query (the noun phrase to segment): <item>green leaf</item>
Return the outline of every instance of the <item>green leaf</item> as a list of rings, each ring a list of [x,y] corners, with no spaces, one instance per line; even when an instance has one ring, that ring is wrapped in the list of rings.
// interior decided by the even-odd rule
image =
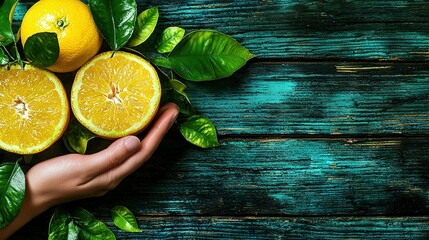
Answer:
[[[115,207],[111,209],[111,213],[113,220],[113,221],[116,226],[124,231],[129,232],[143,232],[141,231],[143,230],[139,229],[138,224],[135,217],[129,209],[123,206],[115,206]]]
[[[185,88],[186,90],[186,85],[180,81],[176,79],[171,79],[169,82],[173,89],[179,93],[184,93]]]
[[[88,142],[96,137],[92,132],[87,129],[82,125],[74,118],[73,117],[70,121],[66,131],[63,135],[63,140],[66,146],[70,152],[76,152],[84,155],[87,149]]]
[[[55,210],[54,214],[51,218],[49,226],[49,233],[48,240],[77,240],[79,233],[79,229],[72,219],[72,217],[66,209],[59,205]]]
[[[5,65],[9,63],[9,59],[8,57],[3,50],[3,49],[0,48],[0,66],[3,65]]]
[[[25,43],[24,48],[24,53],[27,58],[31,63],[33,65],[44,68],[44,67],[48,67],[52,65],[57,61],[59,54],[59,45],[56,33],[43,32],[41,33],[37,33],[29,37]]]
[[[161,38],[158,44],[157,51],[160,53],[167,53],[171,52],[180,41],[181,41],[185,34],[185,30],[179,27],[168,27],[168,28],[164,30],[161,36]]]
[[[169,83],[172,89],[172,92],[170,93],[169,100],[173,102],[178,106],[180,113],[187,117],[189,117],[193,115],[195,115],[195,111],[187,95],[184,91],[186,89],[186,85],[181,82],[180,81],[175,79],[170,79]]]
[[[5,0],[0,7],[0,45],[6,46],[15,41],[15,37],[13,32],[12,29],[12,22],[14,11],[18,3],[18,0]]]
[[[196,115],[191,117],[184,122],[180,124],[179,129],[184,138],[191,143],[202,148],[211,148],[216,147],[220,145],[218,141],[217,136],[216,129],[214,125],[206,116]]]
[[[135,0],[89,0],[89,6],[95,22],[100,32],[108,43],[112,50],[116,51],[123,47],[130,39],[133,33],[137,15],[137,5]]]
[[[61,206],[56,209],[53,215],[49,227],[49,240],[96,240],[100,239],[107,240],[112,240],[116,239],[116,238],[112,231],[103,223],[97,219],[91,214],[82,208],[77,208],[69,210]]]
[[[158,7],[153,7],[144,11],[138,16],[133,34],[131,38],[128,43],[128,46],[133,47],[137,46],[141,44],[147,40],[150,37],[154,30],[158,22],[159,16]]]
[[[9,225],[18,214],[21,208],[24,199],[25,193],[25,177],[24,173],[19,165],[18,161],[15,163],[8,163],[0,165],[0,228],[4,228],[5,226]]]
[[[212,30],[199,30],[186,35],[172,51],[166,59],[154,59],[154,63],[159,66],[171,68],[183,78],[193,81],[208,81],[226,77],[231,75],[246,64],[248,60],[254,57],[249,51],[228,35]]]
[[[72,211],[72,215],[76,224],[80,230],[79,235],[79,239],[90,240],[102,239],[105,240],[112,240],[117,239],[113,233],[104,223],[97,219],[91,214],[83,208],[76,208]]]

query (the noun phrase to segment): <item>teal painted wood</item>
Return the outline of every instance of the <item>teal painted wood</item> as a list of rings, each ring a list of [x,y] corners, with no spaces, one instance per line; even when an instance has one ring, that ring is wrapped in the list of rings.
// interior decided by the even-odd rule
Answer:
[[[337,62],[321,63],[305,63],[299,62],[285,63],[252,63],[232,77],[221,82],[197,83],[185,82],[189,86],[186,90],[192,103],[200,113],[208,116],[216,125],[220,134],[328,134],[333,135],[356,134],[425,134],[429,132],[429,72],[426,64],[390,64],[384,63],[374,64]]]
[[[132,208],[135,214],[157,216],[179,215],[274,216],[292,215],[297,216],[333,216],[415,215],[429,214],[429,166],[427,158],[429,154],[429,140],[425,138],[402,139],[398,138],[374,140],[350,139],[221,139],[221,147],[210,150],[203,150],[191,147],[182,141],[169,138],[164,141],[151,161],[127,179],[115,190],[103,198],[86,200],[78,203],[93,210],[98,216],[109,213],[110,208],[118,204],[124,204]]]
[[[367,239],[388,240],[401,239],[426,240],[429,236],[429,217],[379,217],[361,218],[353,217],[341,218],[337,217],[333,218],[293,218],[259,217],[246,217],[242,218],[232,217],[176,217],[144,217],[138,218],[139,227],[144,231],[141,233],[126,233],[117,229],[108,218],[102,218],[103,221],[107,223],[108,227],[114,231],[118,239],[240,239],[316,239],[320,240],[343,239]],[[31,235],[33,240],[41,239],[47,239],[47,229],[38,229],[27,227],[25,230],[14,236],[11,240],[26,239]]]
[[[429,28],[427,23],[429,3],[423,0],[415,1],[394,0],[384,1],[371,0],[367,1],[345,1],[341,0],[319,1],[303,1],[287,0],[265,1],[258,0],[236,1],[216,1],[200,0],[186,1],[182,0],[166,1],[158,0],[154,1],[139,1],[139,12],[150,6],[159,6],[161,16],[160,25],[161,29],[173,25],[181,26],[189,31],[204,28],[212,28],[231,35],[261,58],[313,59],[396,60],[419,60],[426,61],[428,56]],[[15,18],[18,22],[33,1],[26,1],[19,4]]]
[[[429,173],[428,169],[429,73],[427,69],[429,30],[427,22],[429,3],[423,0],[359,1],[330,0],[326,1],[261,0],[237,1],[180,0],[147,2],[139,0],[139,11],[151,6],[159,6],[161,29],[175,24],[190,30],[212,28],[231,35],[259,57],[232,77],[219,82],[203,83],[187,83],[189,97],[199,112],[209,116],[218,127],[222,147],[205,151],[193,147],[180,138],[176,130],[163,143],[152,160],[124,181],[118,188],[102,198],[79,201],[72,204],[85,207],[108,224],[120,239],[162,239],[166,238],[297,239],[429,239]],[[126,205],[137,215],[143,234],[124,233],[114,228],[109,216],[110,208],[119,204]],[[13,239],[45,239],[51,210],[24,227]],[[35,1],[20,1],[14,21],[16,29],[25,11]],[[414,61],[410,63],[373,62],[380,61]],[[42,153],[41,157],[51,156],[52,151]]]

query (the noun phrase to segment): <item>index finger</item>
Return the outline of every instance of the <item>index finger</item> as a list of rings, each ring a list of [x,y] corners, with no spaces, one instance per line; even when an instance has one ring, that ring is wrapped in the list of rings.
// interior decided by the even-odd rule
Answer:
[[[116,167],[106,174],[117,179],[122,179],[133,172],[149,159],[155,151],[165,135],[173,124],[178,114],[178,109],[175,104],[169,103],[162,107],[159,112],[158,116],[153,126],[142,140],[140,149]]]

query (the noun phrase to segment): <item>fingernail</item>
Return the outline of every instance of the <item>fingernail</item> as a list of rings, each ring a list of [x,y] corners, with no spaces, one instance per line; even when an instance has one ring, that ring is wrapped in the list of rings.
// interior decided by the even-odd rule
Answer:
[[[177,108],[176,111],[171,117],[170,122],[170,126],[169,124],[170,128],[171,128],[171,127],[175,122],[175,121],[177,118],[179,114],[179,112]]]
[[[129,152],[133,152],[137,150],[140,146],[140,141],[137,137],[133,136],[130,136],[129,138],[128,136],[124,143],[125,147]]]

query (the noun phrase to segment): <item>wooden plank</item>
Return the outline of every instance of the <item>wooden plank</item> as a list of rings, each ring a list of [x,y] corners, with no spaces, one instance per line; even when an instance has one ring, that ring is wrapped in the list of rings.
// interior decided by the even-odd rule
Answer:
[[[429,214],[429,166],[428,162],[429,148],[428,138],[362,139],[221,139],[222,146],[216,149],[204,150],[184,146],[182,140],[167,138],[161,145],[156,154],[150,162],[121,183],[117,189],[100,199],[92,199],[79,202],[82,206],[95,210],[98,215],[107,214],[112,206],[119,204],[125,204],[134,209],[135,213],[139,215],[163,216],[172,215],[224,215],[233,216],[262,215],[277,216],[290,215],[297,216],[398,215]],[[91,144],[101,145],[95,141]]]
[[[229,79],[213,82],[199,83],[185,82],[189,86],[186,90],[191,101],[199,113],[206,115],[217,125],[219,134],[302,134],[308,135],[321,134],[337,135],[352,134],[424,134],[429,133],[429,74],[426,64],[349,63],[345,62],[330,62],[326,63],[314,62],[305,63],[297,62],[252,63]]]
[[[192,217],[176,217],[138,217],[138,223],[143,232],[139,233],[125,233],[114,226],[110,218],[100,218],[115,234],[118,239],[321,239],[384,239],[388,240],[399,239],[429,239],[429,217],[371,217],[367,218],[351,217],[338,217],[328,218],[324,217],[312,218],[264,217]],[[46,227],[37,229],[32,222],[10,239],[27,239],[30,235],[32,240],[47,239],[47,227],[48,221],[44,220]]]
[[[260,58],[315,59],[402,60],[421,60],[426,61],[428,56],[429,28],[427,21],[429,17],[429,12],[421,10],[429,8],[429,3],[423,0],[413,1],[396,0],[380,1],[375,0],[361,1],[303,1],[287,0],[265,1],[256,0],[238,1],[216,1],[198,0],[190,2],[181,0],[167,1],[154,0],[149,3],[139,0],[139,12],[150,6],[159,6],[161,16],[160,27],[164,28],[168,26],[175,25],[191,30],[212,28],[230,34]],[[25,11],[35,1],[26,1],[19,4],[16,15],[16,28]]]

